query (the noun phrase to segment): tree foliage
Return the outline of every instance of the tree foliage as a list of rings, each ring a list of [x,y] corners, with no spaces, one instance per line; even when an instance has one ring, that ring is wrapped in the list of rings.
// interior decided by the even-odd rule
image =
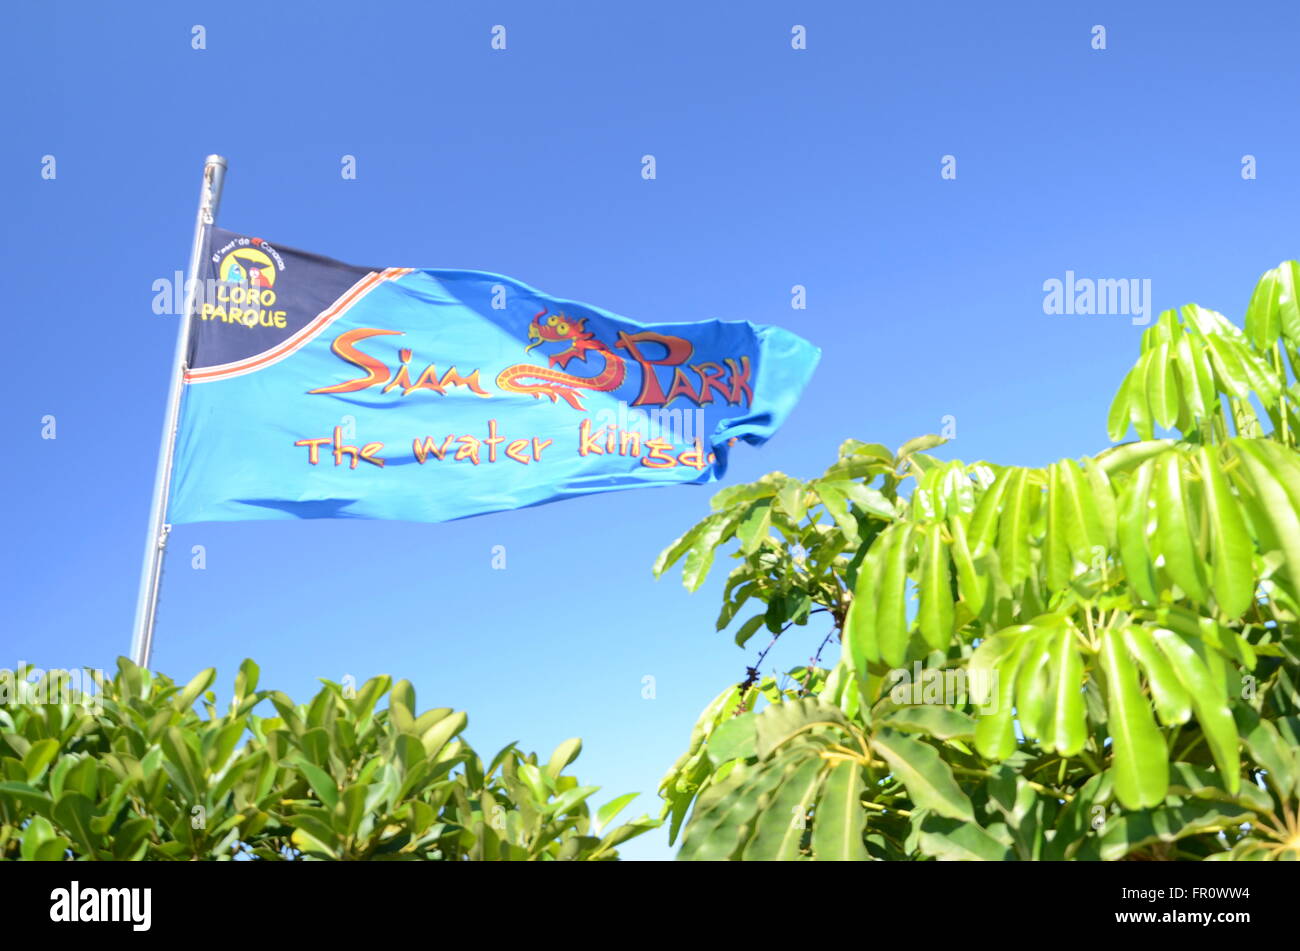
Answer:
[[[1300,859],[1300,455],[1297,451],[1300,349],[1300,265],[1290,261],[1264,274],[1249,302],[1243,331],[1220,314],[1192,305],[1164,313],[1143,334],[1140,355],[1119,388],[1107,420],[1112,442],[1134,431],[1138,440],[1039,468],[940,460],[929,453],[945,440],[926,435],[897,449],[850,440],[821,478],[803,481],[778,473],[716,494],[712,513],[666,549],[654,567],[658,575],[682,559],[684,584],[698,589],[721,547],[735,545],[717,630],[734,625],[740,646],[765,629],[775,640],[825,614],[839,662],[763,679],[757,663],[703,712],[686,751],[660,785],[672,837],[682,834],[681,858]]]
[[[259,672],[252,660],[242,663],[227,712],[218,712],[211,668],[182,686],[121,659],[115,677],[96,676],[96,691],[77,691],[66,672],[51,672],[33,681],[25,669],[7,680],[0,697],[0,859],[47,860],[603,860],[617,858],[616,846],[660,823],[644,817],[615,827],[608,825],[634,796],[623,796],[594,811],[588,801],[597,790],[564,772],[582,749],[577,738],[562,743],[545,763],[510,744],[487,764],[461,739],[468,717],[445,707],[419,712],[411,683],[378,676],[354,690],[329,682],[304,706],[278,691],[257,690]],[[258,716],[258,705],[272,706],[275,716]]]

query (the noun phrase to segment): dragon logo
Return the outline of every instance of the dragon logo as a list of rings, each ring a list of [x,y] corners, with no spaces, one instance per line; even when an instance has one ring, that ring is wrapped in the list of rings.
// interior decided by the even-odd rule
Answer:
[[[585,410],[578,392],[583,389],[601,392],[615,391],[626,379],[626,364],[591,332],[584,330],[587,318],[573,319],[562,313],[548,315],[544,308],[528,324],[529,343],[525,348],[525,352],[547,343],[568,343],[567,348],[549,355],[547,367],[517,363],[502,370],[495,382],[503,392],[533,395],[534,399],[548,396],[554,403],[562,399],[575,410]],[[584,377],[565,372],[574,358],[586,363],[589,353],[601,359],[601,369],[595,376]]]

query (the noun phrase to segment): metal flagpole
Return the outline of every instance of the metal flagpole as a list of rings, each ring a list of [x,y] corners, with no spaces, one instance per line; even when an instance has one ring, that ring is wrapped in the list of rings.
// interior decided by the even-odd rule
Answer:
[[[131,659],[140,667],[147,667],[150,661],[164,557],[170,525],[165,522],[172,473],[175,439],[177,433],[191,329],[191,317],[199,284],[199,266],[208,227],[214,223],[220,200],[227,163],[223,156],[211,155],[205,159],[203,178],[190,258],[184,308],[179,326],[155,481],[132,640]]]

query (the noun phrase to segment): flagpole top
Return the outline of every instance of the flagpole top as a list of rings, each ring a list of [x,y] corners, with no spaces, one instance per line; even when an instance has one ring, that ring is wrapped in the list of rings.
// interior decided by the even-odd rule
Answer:
[[[217,154],[210,154],[205,160],[205,165],[219,165],[224,168],[227,167],[227,161],[225,157]]]

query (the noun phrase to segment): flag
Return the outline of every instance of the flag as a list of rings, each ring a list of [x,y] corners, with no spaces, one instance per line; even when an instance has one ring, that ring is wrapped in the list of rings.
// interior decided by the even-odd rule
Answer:
[[[280,518],[373,518],[437,522],[620,488],[715,481],[725,471],[728,450],[737,440],[757,445],[768,439],[789,415],[821,352],[793,333],[774,327],[719,321],[637,323],[592,306],[550,296],[510,278],[482,271],[357,267],[217,228],[209,228],[198,274],[168,515],[169,523]]]

